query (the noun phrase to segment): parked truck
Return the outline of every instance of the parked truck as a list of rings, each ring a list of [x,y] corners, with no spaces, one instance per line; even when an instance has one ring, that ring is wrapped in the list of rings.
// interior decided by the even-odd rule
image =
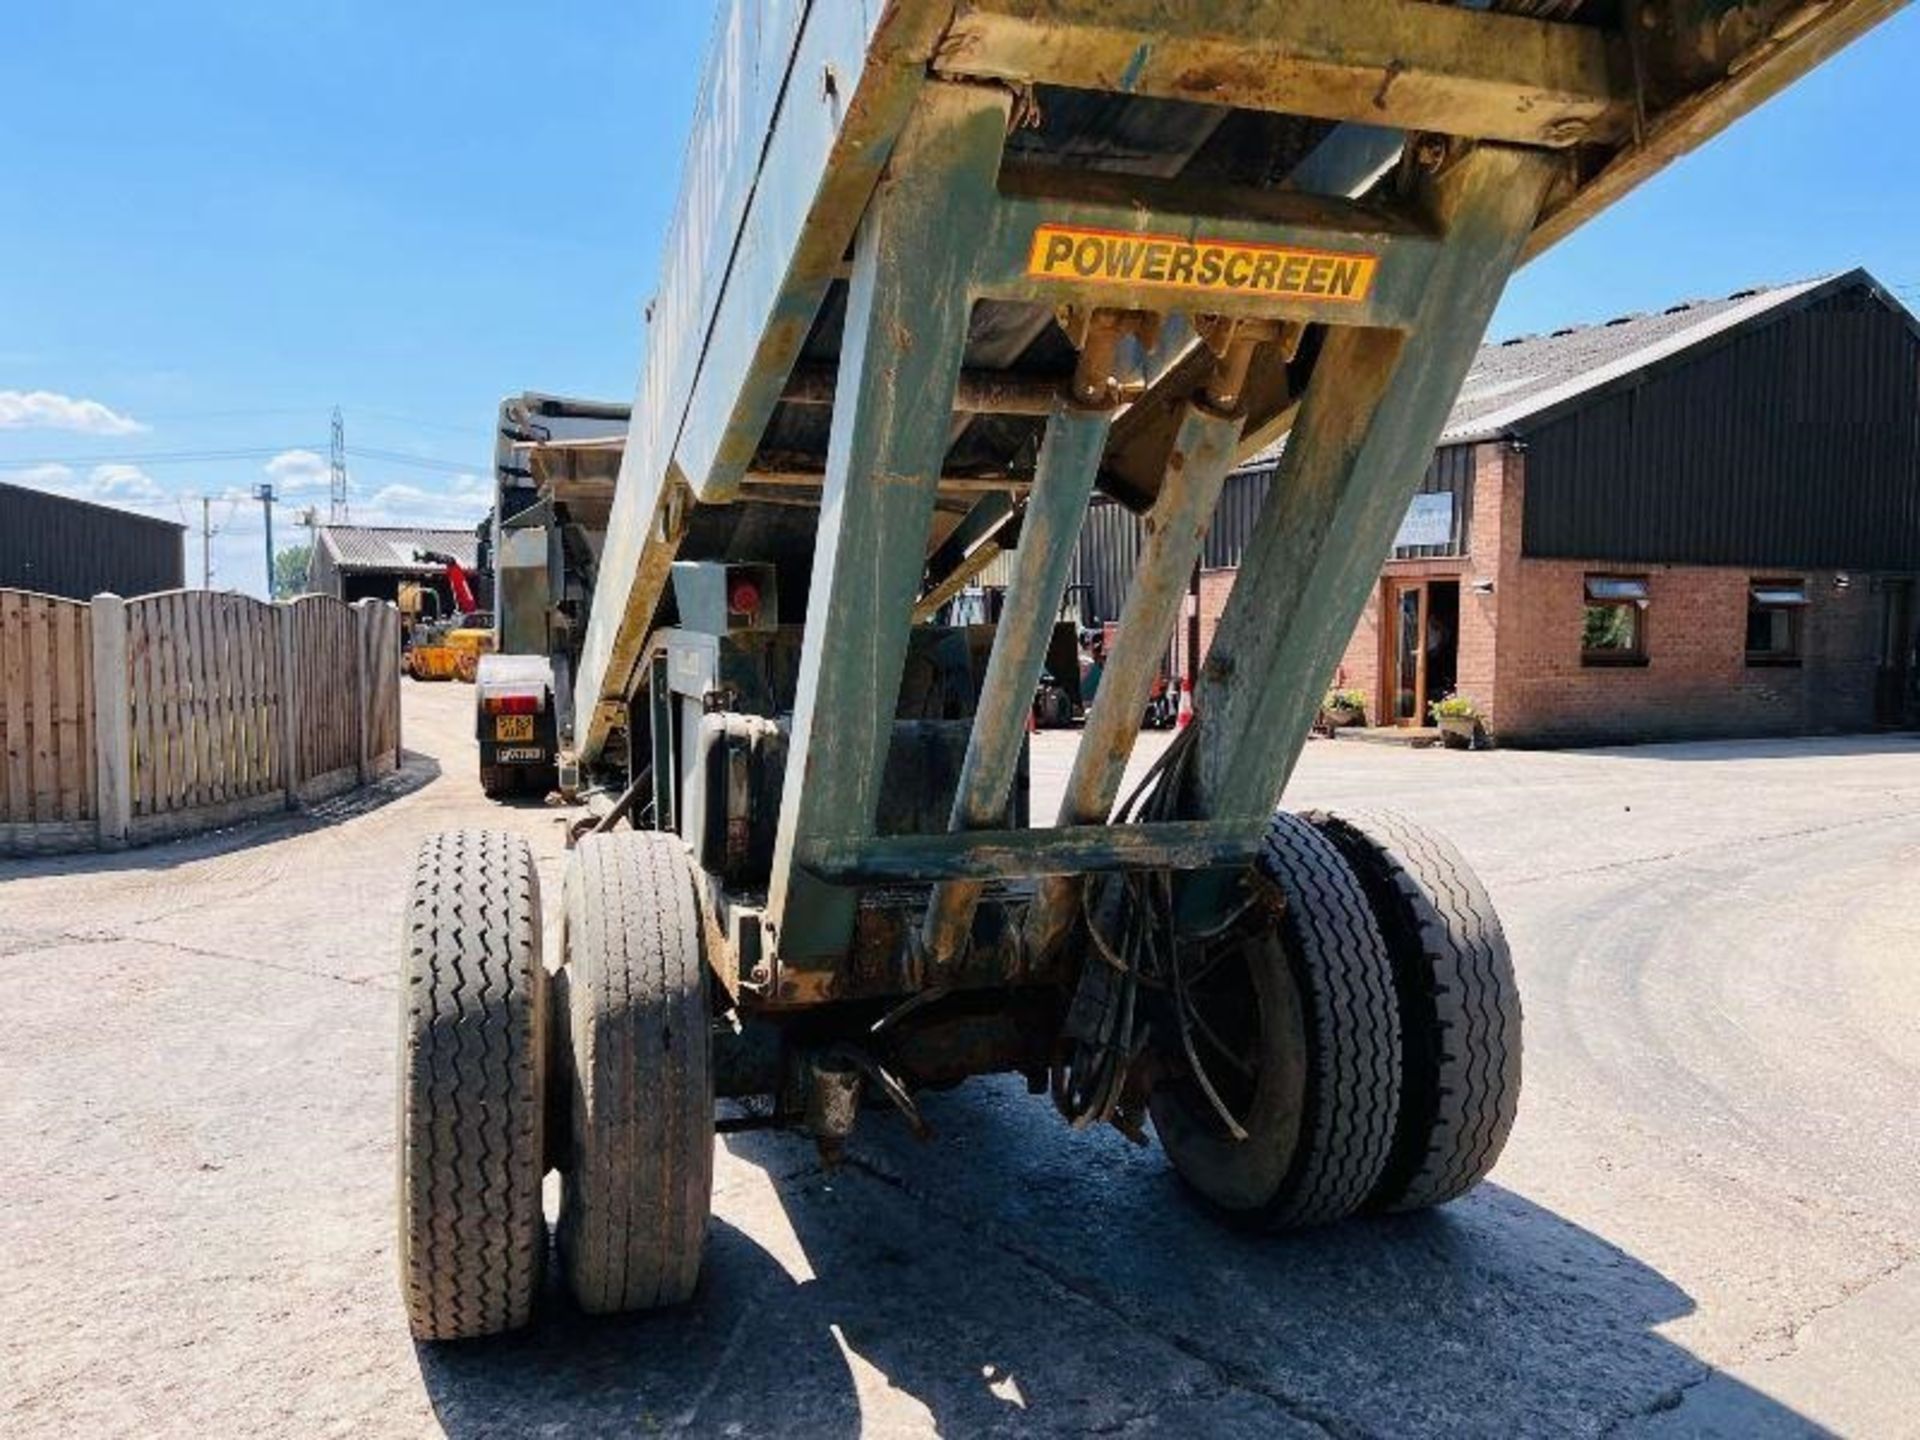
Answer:
[[[494,576],[493,650],[477,666],[475,731],[481,789],[491,798],[546,793],[560,784],[560,738],[570,732],[574,679],[630,417],[629,406],[528,392],[502,400],[496,426],[493,511],[482,527],[482,569]]]
[[[618,798],[567,859],[553,969],[545,966],[540,884],[527,846],[499,832],[436,835],[422,846],[410,900],[400,1083],[400,1262],[412,1330],[426,1340],[485,1334],[525,1323],[547,1251],[542,1181],[559,1172],[558,1250],[573,1297],[589,1312],[639,1310],[686,1300],[700,1272],[716,1131],[791,1126],[836,1156],[859,1118],[884,1109],[924,1134],[919,1094],[989,1072],[1018,1073],[1072,1125],[1155,1138],[1198,1201],[1233,1223],[1266,1231],[1441,1204],[1472,1189],[1499,1156],[1520,1098],[1521,1006],[1500,921],[1465,861],[1438,835],[1398,815],[1276,810],[1315,713],[1509,274],[1892,11],[1886,0],[1492,0],[1246,0],[1230,7],[1145,0],[737,0],[721,8],[578,656],[547,680],[562,762]],[[1089,496],[1097,488],[1147,516],[1140,558],[1057,813],[1029,825],[1025,727]],[[1289,441],[1193,691],[1194,717],[1129,795],[1121,780],[1214,504],[1234,463],[1285,432]],[[995,553],[1011,554],[1008,600],[991,631],[929,619]]]

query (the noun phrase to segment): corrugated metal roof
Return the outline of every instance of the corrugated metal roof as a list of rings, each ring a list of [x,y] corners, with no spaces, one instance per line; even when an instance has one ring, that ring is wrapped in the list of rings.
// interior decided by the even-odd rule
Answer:
[[[1824,292],[1858,284],[1870,287],[1890,306],[1907,313],[1866,271],[1858,270],[1775,286],[1746,288],[1720,299],[1685,301],[1654,313],[1630,314],[1600,323],[1571,326],[1543,335],[1528,335],[1488,344],[1480,349],[1438,443],[1445,445],[1494,438],[1525,422],[1642,370]],[[1284,437],[1242,464],[1248,469],[1269,466],[1284,449]]]
[[[1443,444],[1498,436],[1515,424],[1759,318],[1829,283],[1831,276],[1781,286],[1738,291],[1722,299],[1685,302],[1652,314],[1626,315],[1603,323],[1568,327],[1543,335],[1518,337],[1481,347],[1440,440]]]
[[[430,550],[452,555],[464,568],[473,569],[477,563],[477,538],[473,530],[332,525],[318,528],[317,543],[326,550],[334,565],[343,572],[376,571],[438,575],[440,565],[422,563],[415,558],[418,550]]]

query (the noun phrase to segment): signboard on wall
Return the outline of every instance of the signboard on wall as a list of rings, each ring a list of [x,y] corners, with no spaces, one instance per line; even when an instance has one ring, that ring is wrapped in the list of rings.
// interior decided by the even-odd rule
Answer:
[[[1447,546],[1452,540],[1454,495],[1450,492],[1416,494],[1413,498],[1394,541],[1394,548]]]

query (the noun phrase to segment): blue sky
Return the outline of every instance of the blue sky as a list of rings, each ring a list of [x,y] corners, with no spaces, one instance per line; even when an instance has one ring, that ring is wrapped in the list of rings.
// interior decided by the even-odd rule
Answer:
[[[540,24],[538,7],[364,0],[180,0],[164,5],[65,0],[11,17],[0,59],[0,128],[7,154],[0,221],[0,477],[197,519],[196,495],[240,496],[271,475],[287,497],[278,522],[286,536],[298,506],[323,500],[329,410],[345,413],[351,458],[356,519],[469,522],[483,509],[493,410],[501,395],[526,388],[627,399],[638,375],[642,319],[670,212],[713,5],[696,0],[549,7],[566,20]],[[1862,264],[1920,300],[1920,169],[1912,157],[1905,89],[1920,72],[1920,13],[1909,10],[1516,276],[1493,329],[1505,336]],[[259,590],[263,571],[258,506],[216,503],[215,584]]]

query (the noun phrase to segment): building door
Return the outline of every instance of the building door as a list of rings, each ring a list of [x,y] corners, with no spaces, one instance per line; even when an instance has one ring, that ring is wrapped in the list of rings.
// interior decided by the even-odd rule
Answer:
[[[1881,637],[1876,683],[1874,724],[1894,728],[1920,725],[1920,669],[1916,669],[1916,650],[1920,648],[1920,634],[1916,630],[1914,583],[1911,579],[1890,579],[1882,582]]]
[[[1460,589],[1458,580],[1389,580],[1386,586],[1388,664],[1382,668],[1387,680],[1385,702],[1381,712],[1391,724],[1409,726],[1430,725],[1429,703],[1454,692],[1457,676]]]

